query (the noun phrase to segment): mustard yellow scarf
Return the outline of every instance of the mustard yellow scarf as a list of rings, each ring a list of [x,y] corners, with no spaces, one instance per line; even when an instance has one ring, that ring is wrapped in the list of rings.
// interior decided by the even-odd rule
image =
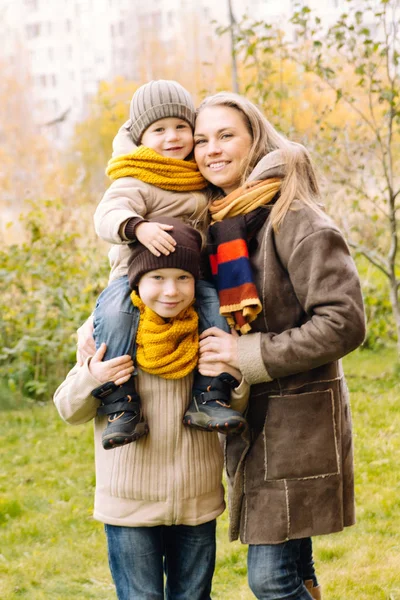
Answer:
[[[275,197],[281,186],[282,180],[279,178],[272,178],[261,181],[255,181],[248,183],[226,196],[212,202],[210,209],[211,218],[212,222],[222,221],[224,219],[247,214],[259,207],[267,204]]]
[[[162,189],[181,192],[186,191],[194,191],[204,189],[208,184],[199,171],[195,160],[182,160],[171,158],[161,156],[153,150],[144,146],[141,146],[132,153],[123,155],[110,159],[105,173],[113,180],[123,177],[132,177],[153,185]]]
[[[166,379],[181,379],[193,371],[197,364],[199,340],[198,331],[198,315],[192,305],[170,320],[166,321],[144,304],[136,293],[132,292],[131,297],[133,304],[140,310],[140,319],[136,338],[137,350],[136,356],[137,364],[142,370]]]

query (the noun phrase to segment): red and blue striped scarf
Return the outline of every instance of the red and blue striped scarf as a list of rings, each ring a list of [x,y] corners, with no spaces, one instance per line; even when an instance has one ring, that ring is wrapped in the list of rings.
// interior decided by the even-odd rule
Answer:
[[[208,231],[208,240],[207,244],[211,271],[218,291],[220,303],[220,313],[227,318],[229,325],[244,334],[250,331],[252,322],[262,310],[262,307],[254,281],[253,274],[249,258],[248,242],[258,231],[266,220],[272,207],[273,201],[279,192],[281,179],[275,178],[260,182],[255,181],[240,188],[227,196],[212,203],[210,210],[212,221]]]

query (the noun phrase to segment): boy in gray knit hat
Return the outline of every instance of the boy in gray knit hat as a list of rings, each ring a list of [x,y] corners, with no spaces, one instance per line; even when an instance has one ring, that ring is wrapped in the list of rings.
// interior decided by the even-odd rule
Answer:
[[[96,230],[100,237],[113,244],[110,253],[111,272],[109,285],[99,297],[94,314],[94,336],[97,348],[104,342],[107,346],[106,359],[129,354],[134,356],[134,342],[138,324],[139,315],[130,298],[131,289],[127,274],[131,250],[139,243],[161,264],[174,253],[177,243],[173,227],[167,218],[179,219],[205,232],[208,221],[207,207],[209,199],[205,190],[207,183],[202,177],[192,156],[195,109],[189,93],[176,81],[158,80],[142,85],[134,94],[130,106],[130,119],[122,126],[113,143],[113,157],[108,163],[107,173],[113,181],[97,208],[94,218]],[[225,372],[218,378],[204,377],[196,372],[192,402],[184,419],[184,425],[210,431],[219,431],[226,434],[244,431],[245,421],[242,415],[229,407],[230,391],[239,382]],[[134,441],[147,432],[140,410],[140,399],[135,389],[134,376],[129,381],[116,389],[114,384],[105,384],[92,393],[106,405],[109,421],[103,435],[103,447],[109,449]],[[225,319],[220,316],[217,292],[208,281],[199,280],[196,286],[197,309],[201,331],[214,326],[229,332]]]

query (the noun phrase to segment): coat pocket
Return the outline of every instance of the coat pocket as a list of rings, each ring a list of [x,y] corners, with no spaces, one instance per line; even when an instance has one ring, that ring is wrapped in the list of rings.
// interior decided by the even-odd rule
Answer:
[[[338,474],[340,470],[338,443],[335,416],[335,403],[333,390],[329,389],[325,391],[319,391],[292,395],[270,396],[267,415],[264,427],[264,450],[265,480],[298,479],[311,478]]]

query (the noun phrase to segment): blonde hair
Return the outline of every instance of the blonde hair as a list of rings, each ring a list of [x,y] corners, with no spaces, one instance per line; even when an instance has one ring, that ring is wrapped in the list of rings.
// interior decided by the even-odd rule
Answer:
[[[310,155],[304,146],[289,141],[272,126],[257,106],[244,97],[230,92],[220,92],[204,99],[197,110],[197,115],[206,108],[218,106],[225,106],[235,109],[240,113],[252,139],[250,151],[243,165],[242,174],[242,184],[246,181],[256,165],[263,157],[275,150],[279,150],[283,153],[285,168],[285,175],[282,182],[281,193],[271,212],[271,224],[274,230],[278,230],[292,204],[296,198],[312,208],[317,212],[322,212],[318,205],[320,198],[319,188],[315,172]]]

